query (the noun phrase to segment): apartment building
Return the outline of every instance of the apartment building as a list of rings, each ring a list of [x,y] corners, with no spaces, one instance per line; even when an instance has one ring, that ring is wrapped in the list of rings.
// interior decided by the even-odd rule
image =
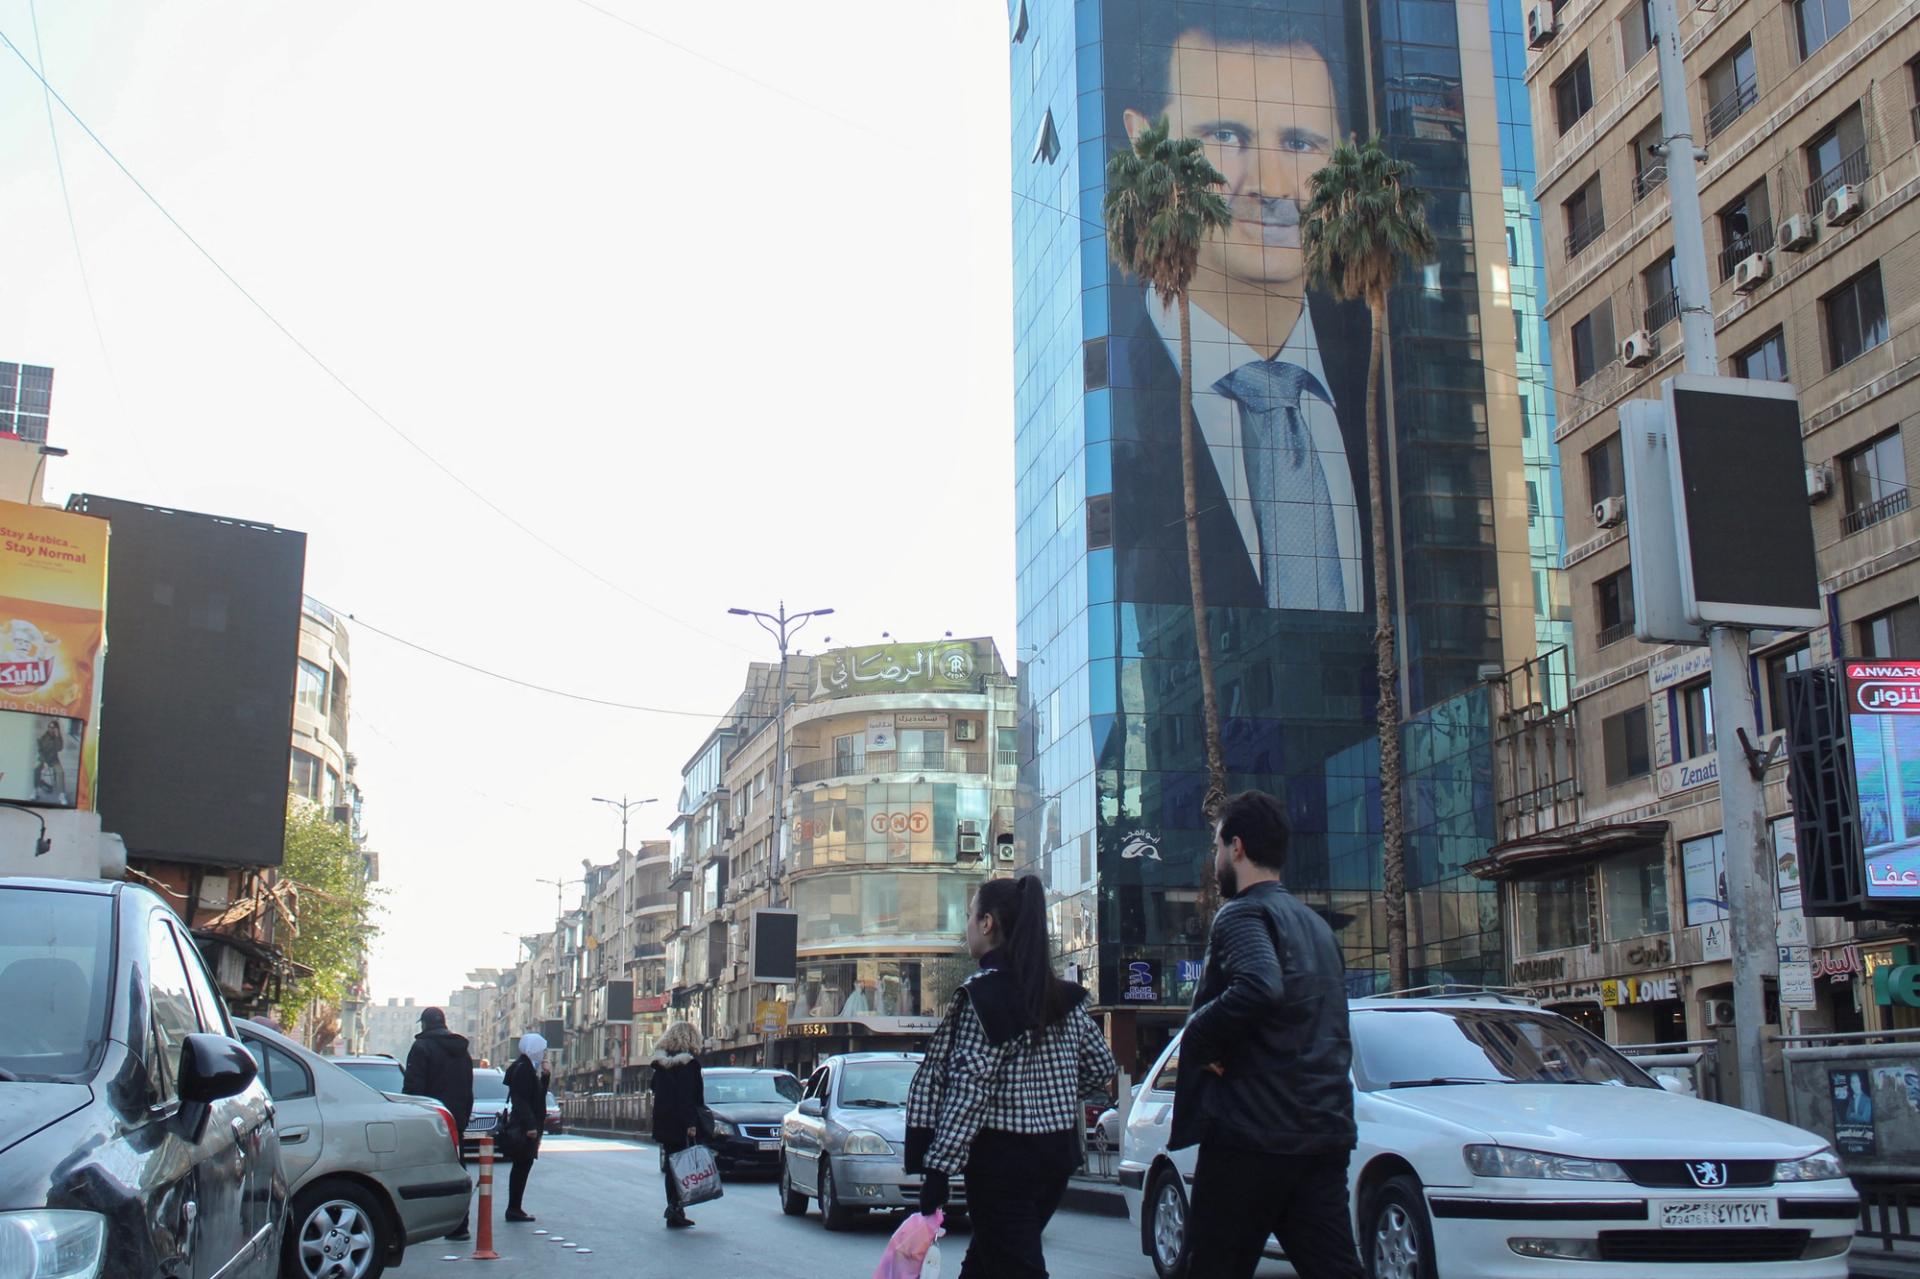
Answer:
[[[1920,543],[1910,503],[1903,428],[1920,407],[1920,219],[1920,31],[1913,6],[1889,0],[1737,0],[1680,11],[1692,140],[1670,138],[1663,122],[1646,0],[1549,0],[1527,9],[1528,61],[1546,249],[1555,410],[1566,500],[1566,579],[1575,619],[1573,648],[1511,670],[1497,682],[1500,841],[1476,870],[1500,883],[1512,979],[1620,1042],[1696,1040],[1724,1031],[1732,1015],[1716,734],[1741,730],[1763,753],[1780,732],[1787,673],[1844,656],[1920,656]],[[1657,394],[1682,359],[1666,160],[1671,145],[1703,149],[1699,175],[1721,373],[1794,383],[1800,391],[1807,480],[1827,624],[1805,634],[1756,635],[1749,671],[1759,710],[1752,725],[1715,723],[1707,651],[1636,641],[1617,405]],[[1869,975],[1901,939],[1889,926],[1802,917],[1783,760],[1764,772],[1781,945],[1807,948],[1814,980],[1768,981],[1768,1022],[1799,1032],[1894,1025],[1895,1009],[1875,1007]]]

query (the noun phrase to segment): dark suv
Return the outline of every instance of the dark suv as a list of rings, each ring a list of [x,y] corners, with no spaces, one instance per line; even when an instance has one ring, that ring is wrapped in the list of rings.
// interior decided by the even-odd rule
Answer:
[[[271,1279],[278,1264],[287,1197],[271,1103],[184,925],[157,896],[135,884],[0,878],[0,1258],[24,1259],[24,1274],[156,1275],[176,1279]]]

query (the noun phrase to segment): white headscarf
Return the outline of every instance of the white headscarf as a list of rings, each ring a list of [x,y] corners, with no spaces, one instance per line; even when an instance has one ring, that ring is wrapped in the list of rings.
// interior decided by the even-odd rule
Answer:
[[[541,1068],[545,1052],[548,1046],[547,1042],[540,1034],[529,1032],[522,1037],[519,1044],[520,1052],[528,1057],[536,1070]]]

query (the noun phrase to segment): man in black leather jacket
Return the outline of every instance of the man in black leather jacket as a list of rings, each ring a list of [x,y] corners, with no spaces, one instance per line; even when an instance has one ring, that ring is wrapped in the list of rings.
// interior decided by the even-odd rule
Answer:
[[[1199,1145],[1188,1234],[1188,1273],[1191,1279],[1248,1279],[1255,1273],[1268,1234],[1276,1235],[1300,1279],[1359,1279],[1362,1274],[1352,1233],[1347,1171],[1356,1136],[1349,1068],[1351,1055],[1343,958],[1328,925],[1282,886],[1288,831],[1281,802],[1262,792],[1246,792],[1229,799],[1216,826],[1215,865],[1225,903],[1213,922],[1203,974],[1181,1045],[1170,1148]]]

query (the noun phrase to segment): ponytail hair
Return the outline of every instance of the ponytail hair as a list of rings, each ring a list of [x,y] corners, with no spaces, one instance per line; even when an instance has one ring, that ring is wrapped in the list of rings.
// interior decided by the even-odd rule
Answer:
[[[1005,971],[1015,980],[1023,1029],[1037,1029],[1055,1023],[1067,1014],[1070,1007],[1065,990],[1053,971],[1044,889],[1036,876],[1027,875],[1014,879],[989,879],[978,889],[977,916],[992,916],[1005,956]]]

